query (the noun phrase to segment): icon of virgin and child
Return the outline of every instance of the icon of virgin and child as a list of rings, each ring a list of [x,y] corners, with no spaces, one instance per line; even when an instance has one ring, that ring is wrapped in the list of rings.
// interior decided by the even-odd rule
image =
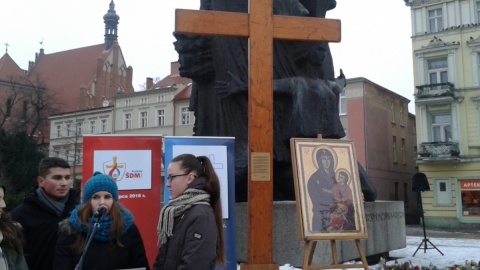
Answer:
[[[312,204],[312,220],[311,227],[313,232],[329,232],[348,231],[355,230],[355,220],[352,190],[349,185],[352,181],[350,173],[346,169],[342,168],[336,169],[335,164],[337,160],[337,156],[335,151],[329,147],[319,147],[314,155],[317,169],[310,177],[307,184],[307,188]]]

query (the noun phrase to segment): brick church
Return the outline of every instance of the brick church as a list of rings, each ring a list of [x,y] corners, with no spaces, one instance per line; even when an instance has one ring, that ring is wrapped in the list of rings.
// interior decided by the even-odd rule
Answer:
[[[40,52],[35,54],[35,60],[29,62],[28,70],[21,69],[10,56],[7,51],[0,59],[0,127],[7,131],[22,128],[33,135],[43,134],[48,141],[48,115],[53,114],[102,107],[113,105],[113,98],[119,93],[134,93],[132,84],[133,68],[127,65],[118,41],[118,25],[120,17],[116,14],[115,5],[112,0],[108,11],[103,17],[105,26],[104,43],[48,54],[41,48]],[[47,106],[48,110],[41,110]],[[25,123],[22,127],[21,123]]]

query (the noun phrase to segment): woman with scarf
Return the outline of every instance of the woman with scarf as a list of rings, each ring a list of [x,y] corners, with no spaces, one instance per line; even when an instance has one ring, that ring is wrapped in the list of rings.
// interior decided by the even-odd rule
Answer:
[[[24,238],[22,233],[20,224],[15,222],[11,220],[10,216],[4,211],[6,204],[4,198],[6,192],[6,188],[4,186],[0,186],[0,269],[13,270],[28,270],[27,264],[23,254],[23,248]]]
[[[179,269],[194,270],[207,270],[214,269],[216,265],[225,266],[225,257],[222,212],[220,197],[220,183],[210,160],[205,156],[196,157],[190,154],[182,154],[172,159],[168,167],[168,174],[166,186],[170,191],[171,196],[168,204],[161,210],[158,227],[159,241],[159,250],[153,266],[154,270],[174,270]]]
[[[109,269],[142,268],[149,269],[144,244],[131,212],[118,203],[118,188],[114,179],[107,175],[95,172],[94,176],[86,182],[83,193],[83,203],[79,204],[72,212],[69,219],[62,221],[59,230],[60,234],[55,253],[53,270],[92,269],[104,270]],[[92,234],[91,242],[87,242]]]

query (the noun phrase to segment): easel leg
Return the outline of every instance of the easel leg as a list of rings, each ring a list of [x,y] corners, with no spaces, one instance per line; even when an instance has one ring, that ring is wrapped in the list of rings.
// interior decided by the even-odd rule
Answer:
[[[304,246],[304,252],[303,265],[303,269],[308,269],[308,266],[312,264],[314,252],[316,248],[316,241],[310,241],[306,240]]]
[[[362,245],[361,244],[359,239],[356,239],[355,242],[360,255],[360,256],[364,269],[367,270],[369,269],[368,263],[365,256]]]
[[[330,240],[331,247],[332,257],[333,260],[332,265],[337,265],[338,263],[338,259],[336,251],[336,245],[335,240]]]

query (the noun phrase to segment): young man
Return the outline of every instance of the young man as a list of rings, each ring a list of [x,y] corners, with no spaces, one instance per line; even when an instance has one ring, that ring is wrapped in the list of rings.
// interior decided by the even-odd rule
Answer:
[[[24,253],[29,269],[44,270],[51,270],[52,268],[54,251],[58,237],[58,223],[62,220],[68,217],[70,213],[78,203],[79,199],[78,192],[72,189],[73,181],[71,177],[70,166],[65,160],[55,157],[49,157],[41,160],[39,164],[37,181],[38,185],[31,190],[26,196],[23,202],[11,212],[12,220],[19,222],[22,226],[24,235],[26,239],[26,243]]]

